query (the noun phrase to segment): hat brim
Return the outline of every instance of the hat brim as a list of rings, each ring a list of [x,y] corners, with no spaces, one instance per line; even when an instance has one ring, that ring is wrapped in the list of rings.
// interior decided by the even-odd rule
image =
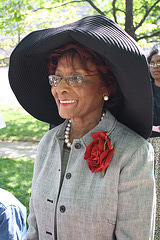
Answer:
[[[122,29],[115,23],[107,17],[100,15],[94,15],[82,19],[76,22],[60,27],[41,30],[33,32],[26,36],[17,46],[12,53],[10,58],[9,73],[9,79],[11,87],[17,99],[24,109],[37,119],[57,125],[64,121],[59,115],[56,104],[51,92],[48,82],[48,75],[46,63],[46,58],[49,53],[58,48],[70,42],[76,41],[92,49],[101,55],[102,58],[108,61],[115,75],[123,95],[123,100],[120,107],[120,114],[115,114],[116,118],[121,122],[126,125],[145,138],[149,138],[152,127],[152,94],[148,68],[146,59],[135,41]]]

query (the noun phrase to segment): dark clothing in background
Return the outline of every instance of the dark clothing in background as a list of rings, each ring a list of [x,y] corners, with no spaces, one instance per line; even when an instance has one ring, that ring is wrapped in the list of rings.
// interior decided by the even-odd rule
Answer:
[[[153,93],[154,101],[154,107],[153,111],[154,109],[153,113],[154,111],[153,118],[153,126],[160,126],[160,87],[156,86],[153,81],[152,84]],[[158,132],[156,132],[152,131],[152,133],[151,137],[160,137],[160,133]]]

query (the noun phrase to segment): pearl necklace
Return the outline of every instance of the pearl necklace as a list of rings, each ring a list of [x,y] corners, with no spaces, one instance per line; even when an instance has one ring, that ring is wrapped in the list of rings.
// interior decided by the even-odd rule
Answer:
[[[70,147],[71,149],[72,143],[70,141],[69,137],[70,135],[71,124],[71,120],[70,118],[66,127],[64,136],[65,140],[64,141],[69,149]],[[104,117],[105,115],[104,111],[100,120],[101,121]]]

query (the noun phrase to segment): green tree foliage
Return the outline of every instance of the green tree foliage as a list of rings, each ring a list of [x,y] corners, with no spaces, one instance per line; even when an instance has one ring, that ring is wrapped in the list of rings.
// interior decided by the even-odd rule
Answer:
[[[34,30],[50,27],[56,27],[79,19],[82,17],[94,14],[101,14],[107,16],[119,24],[124,29],[143,47],[148,43],[159,42],[160,38],[160,14],[159,16],[160,8],[160,0],[9,0],[11,1],[4,0],[0,0],[0,31],[1,35],[0,52],[0,58],[3,54],[4,48],[8,49],[14,47],[25,35]],[[10,41],[6,41],[9,37]]]

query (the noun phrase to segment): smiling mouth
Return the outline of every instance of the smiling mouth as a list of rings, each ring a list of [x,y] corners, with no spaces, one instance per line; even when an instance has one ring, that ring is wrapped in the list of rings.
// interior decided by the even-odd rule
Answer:
[[[77,100],[60,100],[60,103],[63,104],[68,104],[77,102]]]

